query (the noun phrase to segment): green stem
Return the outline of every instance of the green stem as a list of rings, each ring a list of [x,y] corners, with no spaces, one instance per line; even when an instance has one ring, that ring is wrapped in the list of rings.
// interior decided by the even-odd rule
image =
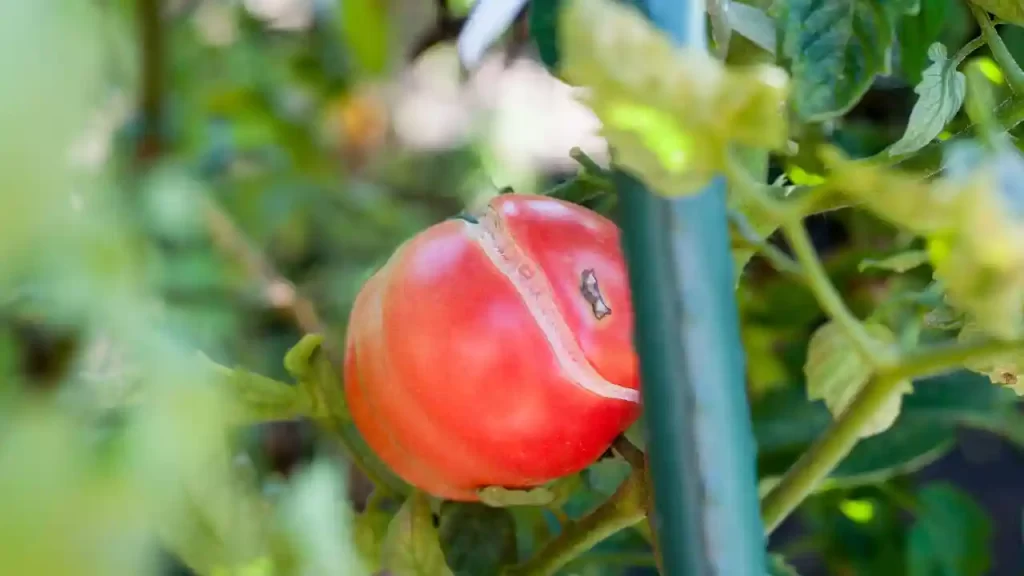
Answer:
[[[861,323],[848,308],[837,290],[831,281],[814,248],[802,221],[797,220],[784,223],[782,229],[798,262],[805,272],[807,284],[822,308],[831,319],[843,329],[863,359],[873,365],[884,365],[892,361],[886,352],[870,335]]]
[[[864,360],[874,366],[889,365],[893,360],[886,350],[875,341],[849,309],[831,281],[815,250],[803,223],[802,212],[794,207],[770,197],[761,190],[764,186],[752,183],[743,168],[732,161],[726,171],[731,185],[750,202],[756,205],[768,215],[778,221],[803,272],[804,280],[819,304],[832,321],[840,325]]]
[[[1024,95],[1024,72],[1013,57],[984,9],[978,7],[972,3],[969,3],[970,8],[981,29],[982,36],[989,46],[993,57],[1003,70],[1010,88],[1018,95]]]
[[[747,248],[761,254],[776,270],[802,282],[806,282],[807,278],[799,264],[779,248],[760,238],[754,231],[744,216],[738,212],[732,212],[730,216],[730,220]]]
[[[528,561],[505,569],[502,576],[550,576],[610,536],[642,521],[645,516],[646,489],[642,471],[634,471],[611,497],[592,512],[580,519],[567,523],[560,534],[546,545]]]
[[[790,514],[835,468],[850,452],[861,437],[862,432],[870,422],[871,418],[887,403],[894,394],[899,394],[900,379],[888,377],[875,377],[862,389],[848,409],[833,424],[786,473],[780,482],[768,492],[762,500],[761,507],[766,533],[770,535]]]
[[[946,344],[933,346],[905,356],[893,366],[879,371],[859,393],[849,407],[836,421],[786,473],[781,480],[762,498],[762,511],[766,532],[770,534],[835,468],[850,452],[861,437],[863,430],[877,411],[899,392],[900,383],[910,379],[933,375],[955,369],[974,361],[981,361],[1012,352],[1024,352],[1024,341],[987,341],[979,343],[950,345]]]

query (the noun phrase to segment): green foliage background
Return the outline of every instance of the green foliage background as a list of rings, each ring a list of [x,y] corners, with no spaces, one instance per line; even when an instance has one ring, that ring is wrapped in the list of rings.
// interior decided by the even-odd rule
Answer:
[[[236,378],[251,384],[255,375],[304,383],[282,360],[307,331],[343,343],[348,307],[365,278],[408,236],[497,192],[506,175],[482,137],[437,151],[406,148],[395,137],[384,83],[406,69],[425,37],[449,44],[452,25],[467,5],[438,20],[433,4],[360,0],[310,3],[309,27],[275,30],[273,14],[253,9],[260,2],[118,0],[74,3],[10,2],[0,6],[0,34],[11,48],[0,54],[0,185],[0,572],[13,574],[133,576],[187,569],[204,575],[365,574],[496,574],[500,565],[528,559],[570,519],[580,518],[617,492],[631,469],[621,457],[606,458],[563,485],[552,505],[497,508],[371,496],[366,478],[350,466],[335,437],[307,421],[239,426],[238,399],[222,393],[225,374],[209,362],[245,369]],[[991,523],[988,512],[950,482],[922,482],[915,473],[950,453],[964,427],[1024,447],[1024,427],[1015,393],[963,370],[920,383],[904,398],[895,426],[860,443],[771,547],[810,574],[991,574],[994,533],[1020,527]],[[962,74],[945,64],[978,35],[970,7],[959,0],[753,2],[777,35],[777,55],[793,78],[794,139],[802,151],[830,141],[853,157],[870,157],[898,141],[910,167],[936,165],[944,141],[967,127]],[[833,420],[824,404],[808,401],[804,378],[808,340],[825,319],[808,288],[754,257],[738,285],[762,488],[767,490]],[[950,336],[920,240],[863,210],[840,210],[808,220],[828,273],[857,316],[900,328],[893,338],[914,342]],[[603,541],[564,568],[565,575],[652,574],[655,562],[645,522]],[[615,196],[599,169],[584,158],[578,174],[530,174],[540,188],[615,216]],[[770,179],[784,175],[795,185],[814,184],[824,172],[819,156],[802,153],[774,158]],[[552,12],[558,3],[545,1],[531,16],[544,62],[559,72]],[[1000,102],[1012,94],[1012,76],[982,49],[972,55]],[[774,61],[770,53],[736,32],[729,61]],[[929,82],[940,90],[917,93],[934,101],[924,116],[947,122],[913,125],[914,87]],[[1024,57],[1024,29],[1003,27],[1008,52]],[[1009,22],[1021,23],[1014,3],[977,3]],[[999,573],[1015,573],[1021,559],[999,557]]]

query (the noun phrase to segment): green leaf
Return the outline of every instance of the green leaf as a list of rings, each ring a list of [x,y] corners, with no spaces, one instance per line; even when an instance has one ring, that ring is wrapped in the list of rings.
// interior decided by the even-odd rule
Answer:
[[[448,567],[440,544],[438,531],[435,527],[429,501],[423,493],[417,491],[410,495],[390,524],[382,548],[382,566],[396,576],[452,576],[452,572]]]
[[[930,576],[938,574],[953,576],[978,576],[988,573],[990,566],[990,552],[992,536],[991,522],[985,511],[966,494],[950,485],[936,483],[924,487],[917,495],[916,521],[908,533],[907,554],[908,575],[913,576]]]
[[[995,15],[999,18],[1013,24],[1020,26],[1024,26],[1024,5],[1018,0],[971,0],[972,3]]]
[[[557,74],[559,65],[558,26],[562,0],[533,0],[529,3],[528,16],[529,33],[535,44],[542,62],[552,73]]]
[[[507,509],[490,507],[479,503],[445,502],[441,505],[439,533],[441,545],[447,564],[456,576],[497,576],[502,566],[515,563],[517,559],[516,525],[513,516]]]
[[[387,70],[389,57],[388,50],[391,34],[386,3],[375,0],[339,0],[338,25],[359,70],[363,74],[373,77],[381,75]]]
[[[769,554],[768,561],[768,568],[767,572],[768,576],[800,576],[793,567],[788,564],[783,556],[779,554]]]
[[[817,329],[810,339],[804,371],[807,379],[807,393],[810,400],[822,399],[835,417],[841,416],[860,390],[868,381],[872,373],[871,368],[852,345],[842,326],[830,321]],[[882,432],[891,427],[899,415],[903,395],[912,391],[912,384],[908,381],[899,386],[900,393],[875,414],[863,435],[871,436]],[[887,344],[895,343],[895,336],[884,326],[877,324],[867,324],[866,328],[873,337]]]
[[[783,54],[792,61],[790,68],[793,79],[793,105],[798,115],[806,121],[820,121],[842,115],[854,106],[869,88],[876,75],[886,70],[889,48],[894,35],[889,15],[879,2],[872,0],[794,0],[788,3],[784,18]]]
[[[733,144],[775,150],[785,146],[788,123],[781,112],[789,87],[784,72],[768,64],[729,70],[703,51],[680,49],[651,25],[636,9],[608,0],[569,0],[561,16],[560,39],[562,72],[567,81],[588,89],[583,99],[601,121],[603,133],[614,152],[615,164],[644,179],[659,195],[674,196],[694,193],[703,187],[722,166],[727,151]]]
[[[957,114],[963,104],[966,91],[966,77],[956,69],[957,62],[948,60],[945,46],[936,42],[929,48],[928,55],[933,63],[923,73],[922,81],[914,88],[919,97],[912,111],[904,135],[887,150],[890,155],[907,154],[918,150],[931,143]]]
[[[892,271],[903,273],[928,263],[928,255],[927,251],[921,250],[911,250],[898,253],[881,260],[865,259],[858,266],[858,270],[862,272],[871,269],[876,269]]]
[[[950,10],[950,0],[922,0],[918,13],[901,18],[898,27],[898,35],[900,46],[900,67],[904,77],[908,82],[915,85],[920,83],[923,72],[928,65],[928,53],[932,44],[938,40]]]
[[[1007,353],[995,358],[989,358],[982,361],[975,361],[967,364],[966,368],[983,375],[987,376],[992,383],[1012,389],[1016,394],[1024,396],[1024,354],[1018,353]],[[958,335],[958,341],[967,343],[987,340],[985,331],[980,328],[977,323],[969,321],[963,325]]]
[[[760,48],[773,55],[777,47],[777,31],[775,21],[761,9],[739,2],[733,1],[728,8],[728,19],[733,31],[748,39]]]
[[[546,487],[539,487],[526,490],[514,489],[492,486],[478,490],[478,495],[481,501],[489,506],[497,507],[520,506],[531,506],[546,505],[554,501],[555,497],[554,493]]]

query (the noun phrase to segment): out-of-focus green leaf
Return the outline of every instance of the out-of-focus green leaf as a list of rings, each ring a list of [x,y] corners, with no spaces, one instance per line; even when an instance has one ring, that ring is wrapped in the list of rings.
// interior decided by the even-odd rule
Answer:
[[[339,0],[338,23],[341,32],[360,72],[371,77],[378,76],[386,71],[389,63],[389,44],[392,40],[387,3],[377,0]]]
[[[812,336],[809,344],[805,370],[808,398],[812,400],[822,399],[836,418],[840,417],[869,379],[871,375],[871,368],[854,347],[841,325],[829,322],[819,328]],[[874,415],[862,436],[876,435],[891,427],[900,413],[903,395],[912,391],[911,383],[907,381],[898,387],[899,393]],[[881,343],[889,345],[896,341],[891,331],[879,324],[869,324],[865,326],[870,334]]]
[[[901,252],[880,260],[867,259],[862,261],[858,266],[858,271],[863,271],[873,269],[885,270],[903,273],[928,263],[928,255],[927,251],[921,250],[911,250],[909,251]]]
[[[888,153],[892,155],[907,154],[918,150],[931,143],[957,114],[962,106],[966,92],[966,77],[956,69],[958,62],[947,59],[946,48],[942,44],[936,43],[929,48],[928,55],[933,64],[923,71],[923,78],[915,88],[918,98],[911,113],[907,128],[902,138],[888,149]]]
[[[445,502],[441,505],[439,531],[440,541],[446,562],[456,576],[497,576],[502,566],[515,563],[517,558],[515,521],[510,512],[503,508],[495,508],[476,503]]]
[[[1001,19],[1014,24],[1020,25],[1024,25],[1024,5],[1015,0],[971,0],[972,3],[995,15]]]
[[[907,552],[908,574],[912,576],[931,576],[937,574],[964,576],[978,576],[988,573],[991,564],[990,553],[992,534],[991,522],[986,512],[966,494],[950,485],[942,484],[931,484],[924,487],[917,495],[915,513],[916,519],[908,535]]]
[[[860,100],[877,74],[887,71],[889,49],[893,36],[892,22],[882,3],[871,0],[830,0],[823,2],[812,0],[796,0],[786,5],[782,27],[784,31],[783,54],[792,61],[790,68],[793,79],[793,105],[798,115],[806,121],[820,121],[844,114]]]
[[[799,576],[795,569],[787,563],[784,557],[778,554],[770,554],[768,561],[768,576]]]
[[[366,574],[367,570],[356,551],[352,527],[353,514],[346,504],[346,488],[344,476],[336,463],[321,460],[315,462],[295,478],[280,503],[276,521],[279,551],[288,551],[284,556],[294,568],[293,574]]]
[[[391,521],[382,548],[382,566],[395,576],[452,576],[452,572],[447,566],[440,542],[438,531],[435,527],[429,502],[423,493],[417,491],[410,495],[398,513]]]
[[[674,196],[696,192],[722,167],[728,147],[734,144],[777,150],[786,144],[787,126],[783,106],[789,86],[782,70],[766,65],[730,70],[704,52],[678,49],[633,8],[608,1],[568,0],[560,19],[561,72],[569,82],[588,88],[584,101],[602,121],[602,130],[613,150],[616,164],[640,176],[660,194]]]

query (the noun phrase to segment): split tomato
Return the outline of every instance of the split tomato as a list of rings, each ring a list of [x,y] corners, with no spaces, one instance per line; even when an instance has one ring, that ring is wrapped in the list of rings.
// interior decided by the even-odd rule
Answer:
[[[437,223],[404,243],[363,287],[352,309],[346,344],[345,391],[353,421],[375,453],[407,482],[436,496],[456,500],[475,500],[481,487],[530,488],[578,471],[593,463],[640,414],[638,362],[632,342],[633,315],[618,229],[610,220],[583,207],[543,196],[510,194],[497,197],[479,214]]]

